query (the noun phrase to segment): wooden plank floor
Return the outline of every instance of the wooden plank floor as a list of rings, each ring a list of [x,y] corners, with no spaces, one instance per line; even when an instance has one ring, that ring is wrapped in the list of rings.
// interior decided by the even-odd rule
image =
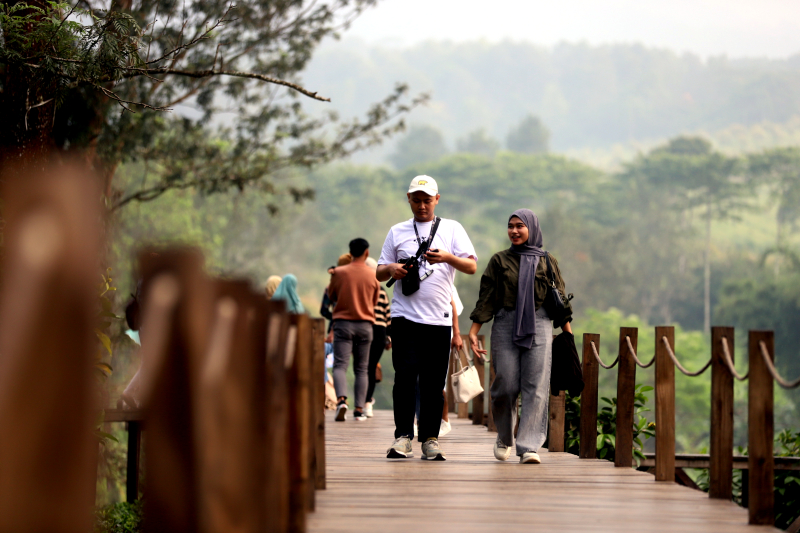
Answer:
[[[571,454],[542,452],[542,465],[520,465],[513,454],[508,462],[499,462],[491,455],[495,435],[465,419],[452,419],[453,431],[440,440],[448,460],[444,462],[422,461],[418,443],[414,443],[415,459],[387,460],[384,453],[393,440],[393,420],[391,411],[375,411],[375,417],[365,422],[355,422],[350,416],[345,423],[334,423],[331,411],[327,420],[328,489],[317,493],[317,510],[309,516],[309,532],[468,532],[558,532],[581,531],[694,533],[699,532],[727,533],[780,530],[747,525],[747,511],[730,502],[709,499],[706,494],[673,483],[655,482],[652,475],[625,468],[615,468],[612,463],[601,460],[582,460]]]

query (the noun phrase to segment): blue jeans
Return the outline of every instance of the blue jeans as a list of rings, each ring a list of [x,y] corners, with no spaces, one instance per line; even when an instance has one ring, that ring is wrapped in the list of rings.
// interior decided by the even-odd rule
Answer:
[[[517,397],[522,394],[522,408],[519,430],[516,441],[516,454],[520,456],[527,452],[537,452],[546,439],[548,418],[549,385],[551,368],[553,335],[552,324],[543,306],[535,314],[535,339],[531,349],[520,348],[513,343],[512,335],[515,323],[515,310],[500,310],[494,319],[491,335],[491,355],[496,377],[491,385],[492,411],[500,440],[509,447],[514,443],[513,433],[517,415]]]

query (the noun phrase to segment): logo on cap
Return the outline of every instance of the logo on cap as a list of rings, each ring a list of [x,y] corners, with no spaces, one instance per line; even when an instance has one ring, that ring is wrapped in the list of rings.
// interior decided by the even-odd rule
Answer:
[[[418,185],[427,185],[428,182],[425,180],[420,180],[419,182],[418,180]]]

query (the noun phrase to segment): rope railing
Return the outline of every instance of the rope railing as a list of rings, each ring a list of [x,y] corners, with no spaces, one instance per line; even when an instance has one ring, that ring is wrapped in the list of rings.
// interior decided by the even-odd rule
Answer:
[[[723,350],[724,361],[727,368],[730,373],[733,377],[739,381],[744,381],[748,378],[749,374],[749,370],[742,375],[737,372],[733,364],[731,355],[729,349],[728,343],[726,337],[722,337],[721,342]]]
[[[605,369],[611,369],[615,367],[619,360],[619,356],[609,365],[604,364],[601,360],[594,341],[592,340],[591,345],[593,353],[599,365]]]
[[[629,336],[626,336],[626,340],[629,351],[635,362],[641,368],[645,369],[653,365],[656,359],[655,354],[649,363],[643,364],[638,358],[636,352],[633,347]]]
[[[672,361],[677,368],[685,375],[692,377],[698,376],[705,372],[711,365],[712,361],[711,359],[699,370],[695,372],[691,372],[684,368],[681,364],[677,359],[672,349],[666,336],[662,336],[662,340]]]
[[[786,380],[781,376],[779,374],[770,356],[764,341],[760,341],[759,344],[761,355],[774,381],[778,383],[783,389],[792,389],[798,387],[800,384],[800,378],[791,382]]]

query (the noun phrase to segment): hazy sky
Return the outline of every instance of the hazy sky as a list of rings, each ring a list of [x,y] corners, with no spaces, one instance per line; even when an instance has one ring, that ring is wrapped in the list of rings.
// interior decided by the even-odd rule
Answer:
[[[550,0],[384,0],[356,20],[347,35],[360,37],[371,43],[404,46],[431,39],[459,41],[481,39],[496,41],[504,39],[521,40],[549,46],[562,41],[585,41],[592,44],[640,42],[646,45],[692,52],[704,56],[726,54],[731,57],[754,56],[784,57],[800,52],[800,0]]]

